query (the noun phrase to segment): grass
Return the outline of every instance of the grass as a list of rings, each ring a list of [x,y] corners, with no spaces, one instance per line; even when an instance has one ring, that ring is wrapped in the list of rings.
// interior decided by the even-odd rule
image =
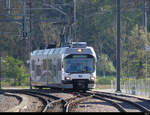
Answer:
[[[6,88],[17,89],[29,89],[31,87],[27,86],[2,86],[2,89],[8,89]]]
[[[97,84],[95,89],[110,89],[111,87],[111,85],[103,85]]]

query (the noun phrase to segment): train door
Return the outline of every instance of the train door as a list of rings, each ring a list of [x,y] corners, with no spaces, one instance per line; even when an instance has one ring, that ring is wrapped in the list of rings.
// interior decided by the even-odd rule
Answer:
[[[57,77],[58,83],[61,83],[62,77],[62,70],[61,72],[62,69],[61,58],[58,58],[57,61]]]

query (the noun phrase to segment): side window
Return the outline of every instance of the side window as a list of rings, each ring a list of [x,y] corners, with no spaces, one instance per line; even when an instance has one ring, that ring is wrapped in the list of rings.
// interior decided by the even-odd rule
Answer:
[[[58,59],[57,62],[57,70],[60,71],[61,71],[61,59]]]
[[[40,65],[36,65],[36,72],[37,76],[40,76],[41,74],[41,66]]]
[[[48,66],[48,70],[51,70],[52,68],[52,60],[50,59],[48,59],[48,64],[47,62]]]
[[[43,61],[43,70],[46,70],[47,68],[47,60],[45,58]]]
[[[31,61],[32,71],[35,71],[35,60],[33,60]]]

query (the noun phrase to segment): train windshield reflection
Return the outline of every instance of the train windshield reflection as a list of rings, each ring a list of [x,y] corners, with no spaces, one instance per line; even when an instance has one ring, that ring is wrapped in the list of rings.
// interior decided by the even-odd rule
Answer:
[[[65,68],[64,66],[65,72],[70,73],[90,73],[94,72],[94,59],[92,58],[69,58],[65,59]]]

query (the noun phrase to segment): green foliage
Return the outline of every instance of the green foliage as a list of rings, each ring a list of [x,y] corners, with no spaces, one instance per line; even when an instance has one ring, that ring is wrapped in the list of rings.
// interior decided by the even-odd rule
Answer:
[[[112,74],[112,73],[116,72],[115,68],[112,62],[106,54],[101,54],[98,59],[97,64],[97,74],[100,75],[106,76],[104,75],[107,73]]]
[[[126,74],[127,77],[132,76],[137,76],[135,77],[139,78],[143,76],[145,76],[146,68],[146,64],[145,66],[146,61],[144,60],[146,60],[145,56],[146,58],[146,53],[145,48],[147,44],[147,39],[146,35],[141,28],[140,29],[138,25],[136,25],[131,32],[130,36],[128,36],[128,40],[126,37],[126,43],[123,47],[122,58],[121,57],[122,61],[122,73],[125,77]]]
[[[96,84],[103,85],[110,85],[111,84],[111,80],[115,81],[116,79],[117,78],[110,76],[106,76],[108,77],[103,78],[105,77],[97,77],[96,80]]]
[[[116,84],[116,80],[117,80],[115,76],[111,76],[101,77],[97,76],[96,80],[96,84],[99,85],[111,85],[111,81],[115,82]],[[121,77],[120,82],[121,86],[122,84],[123,86],[126,81],[130,81],[131,84],[135,79],[136,78],[131,78]],[[138,82],[142,80],[145,80],[143,79],[136,79],[137,81]]]
[[[2,65],[3,69],[2,67],[3,72],[3,76],[4,74],[6,78],[7,76],[9,80],[10,79],[9,83],[11,84],[9,85],[19,85],[19,86],[23,84],[26,84],[29,76],[29,74],[26,69],[22,61],[18,59],[16,59],[10,56],[9,56],[5,58],[4,58],[2,62]],[[11,79],[14,79],[14,81],[13,83]]]

